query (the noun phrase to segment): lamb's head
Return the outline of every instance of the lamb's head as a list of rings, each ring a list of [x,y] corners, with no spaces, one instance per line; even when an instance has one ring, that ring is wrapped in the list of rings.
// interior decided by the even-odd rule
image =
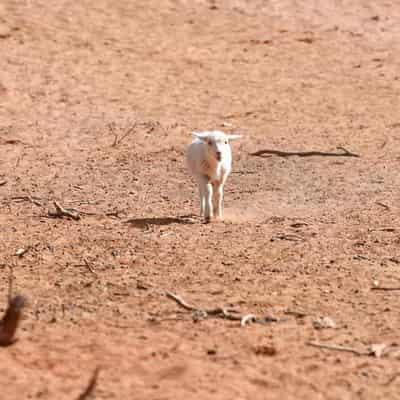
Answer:
[[[197,138],[205,143],[206,147],[207,154],[210,159],[214,159],[218,162],[222,161],[226,156],[230,156],[231,150],[229,143],[230,140],[238,139],[242,135],[226,134],[220,131],[206,131],[200,133],[196,132],[192,132]]]

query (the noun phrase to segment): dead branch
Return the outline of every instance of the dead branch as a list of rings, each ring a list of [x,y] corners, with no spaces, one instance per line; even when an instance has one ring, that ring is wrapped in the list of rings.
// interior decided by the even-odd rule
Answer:
[[[171,299],[173,300],[179,305],[185,309],[191,311],[198,311],[199,309],[186,303],[181,297],[171,292],[167,291],[166,293],[166,297]]]
[[[243,112],[234,113],[223,116],[222,117],[223,119],[227,119],[245,117],[250,116],[259,113],[264,113],[265,111],[265,109],[258,109],[254,110]]]
[[[385,287],[375,286],[370,288],[371,290],[386,291],[396,291],[400,290],[400,287]]]
[[[244,315],[240,315],[237,310],[228,308],[223,308],[219,307],[211,309],[206,309],[200,308],[190,305],[181,297],[171,292],[166,291],[166,297],[171,299],[177,303],[178,305],[186,310],[194,312],[193,316],[195,320],[205,319],[211,317],[213,317],[235,321],[240,321],[241,326],[244,326],[250,323],[257,323],[264,324],[267,322],[271,322],[272,320],[265,318],[258,318],[252,314]]]
[[[117,137],[119,136],[115,133],[115,125],[111,124],[109,124],[109,128],[111,132],[114,136],[114,141],[112,145],[112,147],[114,147],[118,146],[121,142],[135,130],[137,125],[137,122],[135,122],[121,137]]]
[[[307,345],[319,348],[338,351],[349,352],[360,356],[367,355],[371,355],[371,351],[361,351],[351,347],[343,346],[332,344],[309,341],[310,342],[306,342]]]
[[[369,229],[370,232],[394,232],[399,228],[393,227],[382,227],[384,228],[371,229],[373,228]]]
[[[384,203],[382,202],[377,201],[376,203],[375,201],[375,204],[380,206],[386,209],[386,210],[390,210],[390,207]]]
[[[75,220],[80,220],[80,214],[77,210],[67,209],[63,208],[57,201],[53,201],[54,207],[55,205],[56,211],[54,212],[50,211],[48,212],[48,216],[55,218],[60,218],[67,217],[71,218]]]
[[[68,212],[73,213],[80,215],[80,214],[85,215],[103,215],[95,212],[90,212],[84,211],[74,208],[69,207],[64,209],[65,210]]]
[[[97,383],[98,377],[100,371],[100,367],[96,367],[90,380],[87,386],[83,392],[78,396],[76,400],[84,400],[88,398],[92,393],[94,390]]]
[[[90,264],[86,258],[83,258],[85,265],[87,268],[92,274],[97,276],[97,273],[96,272]]]
[[[0,346],[8,346],[14,343],[16,339],[14,337],[22,314],[22,310],[25,305],[26,301],[23,296],[17,295],[9,301],[8,307],[2,320],[0,324]]]
[[[309,315],[305,312],[296,310],[291,310],[289,309],[284,311],[284,314],[288,315],[292,315],[299,318],[303,318]]]
[[[394,373],[383,385],[387,386],[388,385],[389,385],[395,381],[399,376],[400,378],[400,373]]]
[[[259,156],[263,157],[265,155],[276,155],[282,157],[289,157],[293,156],[304,157],[318,156],[327,157],[360,157],[360,155],[353,153],[349,151],[343,147],[337,147],[337,150],[342,150],[339,152],[335,152],[313,151],[293,151],[295,152],[287,151],[283,151],[270,149],[260,150],[249,154],[252,156]]]
[[[295,234],[285,233],[278,233],[271,238],[271,241],[278,240],[283,240],[297,242],[306,240],[304,238],[300,236]]]
[[[355,153],[353,153],[349,151],[345,148],[342,146],[340,146],[335,149],[340,150],[341,150],[345,153],[341,156],[357,157],[359,157],[361,156]]]
[[[24,201],[28,201],[35,205],[39,206],[43,206],[42,205],[40,201],[41,199],[37,197],[28,195],[29,196],[17,196],[11,197],[11,200],[20,202]]]

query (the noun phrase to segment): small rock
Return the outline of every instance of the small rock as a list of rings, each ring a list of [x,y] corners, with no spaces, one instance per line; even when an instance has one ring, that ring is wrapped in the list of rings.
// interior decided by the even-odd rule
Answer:
[[[313,321],[313,325],[315,329],[326,329],[328,328],[335,329],[337,325],[333,319],[329,317],[320,317]]]
[[[387,346],[387,345],[382,343],[380,344],[373,344],[370,346],[370,350],[371,354],[372,355],[378,358],[380,358],[383,354]]]
[[[277,348],[272,345],[260,345],[255,347],[254,346],[253,350],[256,355],[267,356],[273,356],[277,354]]]
[[[15,255],[19,257],[21,257],[29,250],[28,248],[24,249],[25,248],[20,248],[16,251]]]
[[[5,39],[10,37],[11,35],[11,28],[8,26],[4,24],[0,23],[0,39]]]

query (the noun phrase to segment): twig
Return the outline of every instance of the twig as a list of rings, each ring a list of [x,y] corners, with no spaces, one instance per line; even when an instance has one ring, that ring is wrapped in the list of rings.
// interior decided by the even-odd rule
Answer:
[[[400,378],[400,373],[396,373],[392,375],[383,385],[387,386],[388,385],[389,385],[395,381],[399,376]]]
[[[33,196],[27,195],[29,196],[19,196],[11,197],[11,200],[18,201],[28,201],[38,206],[42,206],[41,202],[40,201],[39,202],[40,198]]]
[[[249,116],[257,113],[261,113],[265,112],[265,109],[257,109],[255,110],[248,111],[244,112],[240,112],[231,114],[229,114],[221,117],[224,119],[227,119],[243,117]]]
[[[203,319],[210,317],[213,317],[231,320],[234,321],[240,321],[242,327],[251,322],[263,324],[267,322],[267,318],[261,319],[257,318],[255,315],[251,314],[246,315],[242,316],[243,315],[238,314],[238,311],[234,309],[224,308],[203,309],[190,305],[183,299],[179,295],[166,291],[166,297],[171,299],[177,303],[180,306],[186,310],[194,312],[194,317],[196,320]]]
[[[295,242],[304,241],[304,238],[300,236],[294,234],[286,233],[279,233],[277,234],[271,238],[271,241],[278,240],[276,239],[282,240],[293,241]]]
[[[307,345],[319,348],[338,351],[349,352],[360,356],[365,355],[369,355],[372,353],[369,351],[361,351],[351,347],[343,346],[332,344],[309,341],[310,342],[306,342]]]
[[[284,311],[284,314],[288,315],[292,315],[299,318],[303,318],[307,316],[308,314],[306,312],[295,310],[291,310],[289,309]]]
[[[103,215],[95,212],[90,212],[79,210],[75,208],[67,208],[64,210],[67,210],[69,212],[75,213],[79,215],[79,214],[86,215]]]
[[[81,218],[79,212],[76,211],[78,210],[71,210],[63,208],[57,201],[53,201],[53,203],[56,209],[56,212],[53,212],[49,211],[48,214],[51,217],[56,218],[69,217],[75,220],[79,220]]]
[[[16,341],[14,337],[22,314],[22,310],[25,305],[26,301],[23,296],[17,295],[9,301],[8,307],[2,320],[0,326],[0,346],[6,346],[10,345]]]
[[[185,309],[191,311],[198,311],[198,308],[191,306],[184,301],[181,297],[171,292],[167,291],[166,293],[166,297],[169,298],[173,300],[179,305]]]
[[[390,210],[390,207],[387,205],[381,202],[378,201],[374,203],[376,204],[386,209],[386,210]]]
[[[345,148],[342,146],[337,147],[338,150],[342,150],[344,153],[343,155],[351,157],[360,157],[360,155],[353,153],[349,151]]]
[[[371,287],[371,290],[390,291],[395,291],[400,290],[400,287],[385,287],[373,286],[375,287]]]
[[[115,132],[115,125],[111,124],[109,124],[109,128],[110,130],[114,135],[114,141],[112,145],[112,147],[116,147],[118,145],[128,136],[134,131],[137,125],[137,122],[135,122],[119,139],[118,135]]]
[[[92,376],[87,386],[83,392],[78,396],[76,400],[84,400],[88,398],[92,393],[94,390],[97,383],[98,376],[100,371],[100,367],[96,367]]]
[[[85,265],[87,268],[92,274],[97,276],[97,273],[96,272],[92,267],[86,258],[83,258]]]
[[[276,155],[282,157],[298,156],[301,157],[322,156],[325,157],[360,157],[360,155],[353,153],[349,151],[343,147],[337,147],[338,150],[341,150],[341,152],[334,152],[312,151],[293,151],[295,152],[288,151],[284,151],[269,149],[262,150],[249,154],[255,156],[263,156],[266,154]]]
[[[384,232],[394,232],[399,228],[391,227],[382,227],[384,228],[373,229],[369,229],[370,232],[375,232],[379,231]]]

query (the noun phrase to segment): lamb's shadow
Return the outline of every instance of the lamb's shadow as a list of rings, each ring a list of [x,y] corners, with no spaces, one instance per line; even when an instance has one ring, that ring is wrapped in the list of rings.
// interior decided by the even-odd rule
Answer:
[[[191,214],[185,215],[174,217],[160,217],[138,218],[130,218],[124,222],[128,223],[135,227],[140,228],[148,228],[151,226],[164,226],[174,224],[196,224],[195,216]]]
[[[266,157],[274,155],[282,157],[289,157],[293,156],[304,157],[320,156],[325,157],[360,157],[360,155],[353,153],[342,147],[337,147],[338,151],[334,152],[316,151],[292,151],[294,152],[287,151],[283,151],[270,149],[260,150],[249,154],[252,156]]]

